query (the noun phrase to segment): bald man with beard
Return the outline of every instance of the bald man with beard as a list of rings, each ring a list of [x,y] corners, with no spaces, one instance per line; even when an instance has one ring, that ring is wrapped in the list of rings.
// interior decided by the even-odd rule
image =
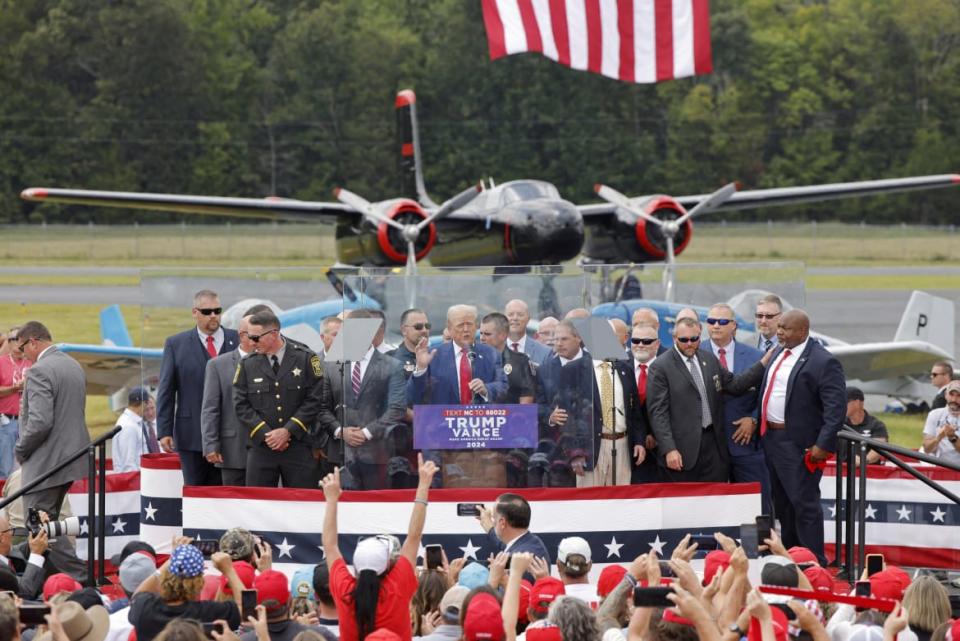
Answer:
[[[804,311],[795,309],[782,314],[778,323],[777,339],[780,346],[767,366],[759,393],[761,401],[759,427],[770,475],[774,512],[781,525],[781,539],[786,547],[802,546],[814,551],[822,565],[826,564],[820,485],[823,464],[836,450],[837,433],[846,418],[846,390],[844,373],[838,360],[824,347],[809,337],[810,319]]]

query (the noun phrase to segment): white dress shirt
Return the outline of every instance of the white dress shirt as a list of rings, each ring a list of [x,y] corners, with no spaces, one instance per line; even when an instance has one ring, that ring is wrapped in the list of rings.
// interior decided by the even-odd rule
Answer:
[[[525,354],[525,347],[527,339],[527,335],[523,335],[519,340],[515,341],[508,337],[507,343],[506,345],[507,349],[513,350],[514,343],[518,344],[517,345],[517,351]]]
[[[562,367],[572,362],[579,360],[583,355],[583,351],[581,348],[572,359],[567,359],[561,356],[559,357]]]
[[[150,452],[144,436],[142,425],[143,419],[127,407],[117,420],[116,425],[120,426],[121,430],[114,438],[112,444],[112,454],[113,468],[115,472],[140,471],[140,456]]]
[[[806,348],[809,338],[802,343],[793,348],[789,348],[790,356],[786,357],[786,349],[778,355],[771,365],[766,376],[766,386],[774,384],[766,405],[766,420],[778,423],[785,423],[785,405],[789,378],[792,371],[798,362],[801,355]],[[776,369],[776,380],[771,382],[770,377]]]
[[[213,341],[216,352],[219,354],[225,339],[225,335],[222,327],[219,327],[216,332],[212,335],[214,340]],[[197,332],[205,351],[207,348],[207,334],[201,331],[198,326]]]

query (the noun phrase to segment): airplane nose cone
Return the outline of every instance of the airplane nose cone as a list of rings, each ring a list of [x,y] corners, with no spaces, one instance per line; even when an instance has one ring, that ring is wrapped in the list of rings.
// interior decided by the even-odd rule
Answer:
[[[581,251],[584,239],[584,227],[582,217],[574,205],[566,201],[545,200],[524,202],[510,217],[512,221],[511,246],[516,264],[556,264],[575,258]]]

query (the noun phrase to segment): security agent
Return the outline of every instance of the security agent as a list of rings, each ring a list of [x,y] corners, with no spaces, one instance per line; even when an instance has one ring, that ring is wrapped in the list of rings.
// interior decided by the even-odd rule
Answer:
[[[315,488],[319,480],[319,469],[312,453],[315,421],[321,412],[331,412],[330,389],[325,384],[320,358],[304,346],[287,341],[280,335],[280,322],[272,311],[266,310],[249,316],[249,339],[257,345],[256,352],[239,361],[234,378],[234,398],[238,420],[249,433],[246,477],[248,486],[276,487],[279,479],[285,487]]]
[[[480,328],[480,334],[481,342],[494,348],[501,356],[503,367],[507,380],[507,390],[500,402],[514,404],[529,404],[534,402],[535,391],[534,372],[535,366],[526,354],[518,350],[506,349],[509,326],[508,317],[498,312],[493,312],[483,317]]]

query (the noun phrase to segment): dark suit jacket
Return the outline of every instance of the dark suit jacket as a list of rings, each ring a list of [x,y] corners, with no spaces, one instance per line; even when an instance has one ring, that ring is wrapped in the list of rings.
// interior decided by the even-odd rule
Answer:
[[[815,444],[826,451],[836,452],[836,435],[846,419],[846,390],[845,377],[840,363],[827,349],[810,339],[790,374],[788,382],[785,410],[786,431],[793,441],[802,448],[807,449]],[[769,374],[765,372],[758,398],[763,399]],[[774,366],[782,353],[780,348],[770,361],[770,366]]]
[[[157,397],[157,429],[159,438],[172,436],[177,450],[203,452],[201,427],[201,418],[203,387],[206,364],[210,357],[198,335],[196,327],[166,338],[163,350]],[[220,351],[221,355],[236,349],[238,345],[237,331],[224,328],[224,341]]]
[[[703,433],[700,396],[685,360],[674,347],[658,357],[648,371],[647,402],[649,409],[652,429],[658,442],[658,457],[661,464],[665,466],[666,454],[675,449],[680,452],[685,469],[692,469],[696,464],[699,456],[700,440]],[[711,414],[715,427],[723,417],[721,390],[740,395],[759,383],[764,370],[759,362],[738,377],[720,367],[718,360],[712,353],[698,352],[697,357],[703,377]],[[728,449],[722,442],[721,430],[715,429],[713,433],[717,438],[721,455],[726,458]]]
[[[536,556],[545,560],[549,566],[550,562],[550,556],[545,545],[539,536],[527,531],[516,540],[510,548],[510,553],[523,552],[529,552]],[[491,528],[487,533],[487,538],[488,542],[493,548],[495,553],[505,550],[505,544],[499,540],[495,533],[495,529]]]
[[[406,392],[408,405],[427,404],[460,404],[460,394],[457,375],[459,363],[455,362],[455,353],[452,341],[439,347],[426,372],[420,376],[411,375],[407,381]],[[478,343],[473,346],[472,350],[476,355],[472,363],[472,376],[485,382],[489,397],[488,403],[496,403],[504,395],[507,386],[499,355],[492,347]],[[483,402],[481,398],[475,397],[474,401]]]
[[[406,410],[404,369],[402,362],[374,350],[362,380],[359,395],[354,394],[351,381],[352,362],[345,364],[344,371],[346,379],[346,400],[345,415],[346,425],[366,428],[371,434],[373,440],[368,441],[358,448],[346,447],[346,461],[356,459],[368,463],[386,464],[389,453],[385,444],[385,438],[389,431],[404,420]],[[333,399],[334,412],[327,414],[322,414],[320,418],[321,429],[327,432],[332,440],[337,429],[341,427],[341,406],[344,396],[343,382],[337,363],[324,363],[325,377],[330,383]],[[331,441],[339,450],[342,440]]]
[[[758,385],[749,389],[743,394],[735,395],[725,391],[722,396],[723,408],[723,431],[725,435],[729,452],[734,456],[753,454],[757,451],[759,440],[759,429],[754,432],[753,438],[749,444],[741,445],[732,441],[732,436],[736,430],[732,423],[744,417],[753,417],[759,420],[758,413],[759,398],[757,392]],[[742,374],[762,358],[763,352],[740,342],[733,341],[733,352],[734,374]],[[701,350],[713,355],[712,345],[708,344]]]

